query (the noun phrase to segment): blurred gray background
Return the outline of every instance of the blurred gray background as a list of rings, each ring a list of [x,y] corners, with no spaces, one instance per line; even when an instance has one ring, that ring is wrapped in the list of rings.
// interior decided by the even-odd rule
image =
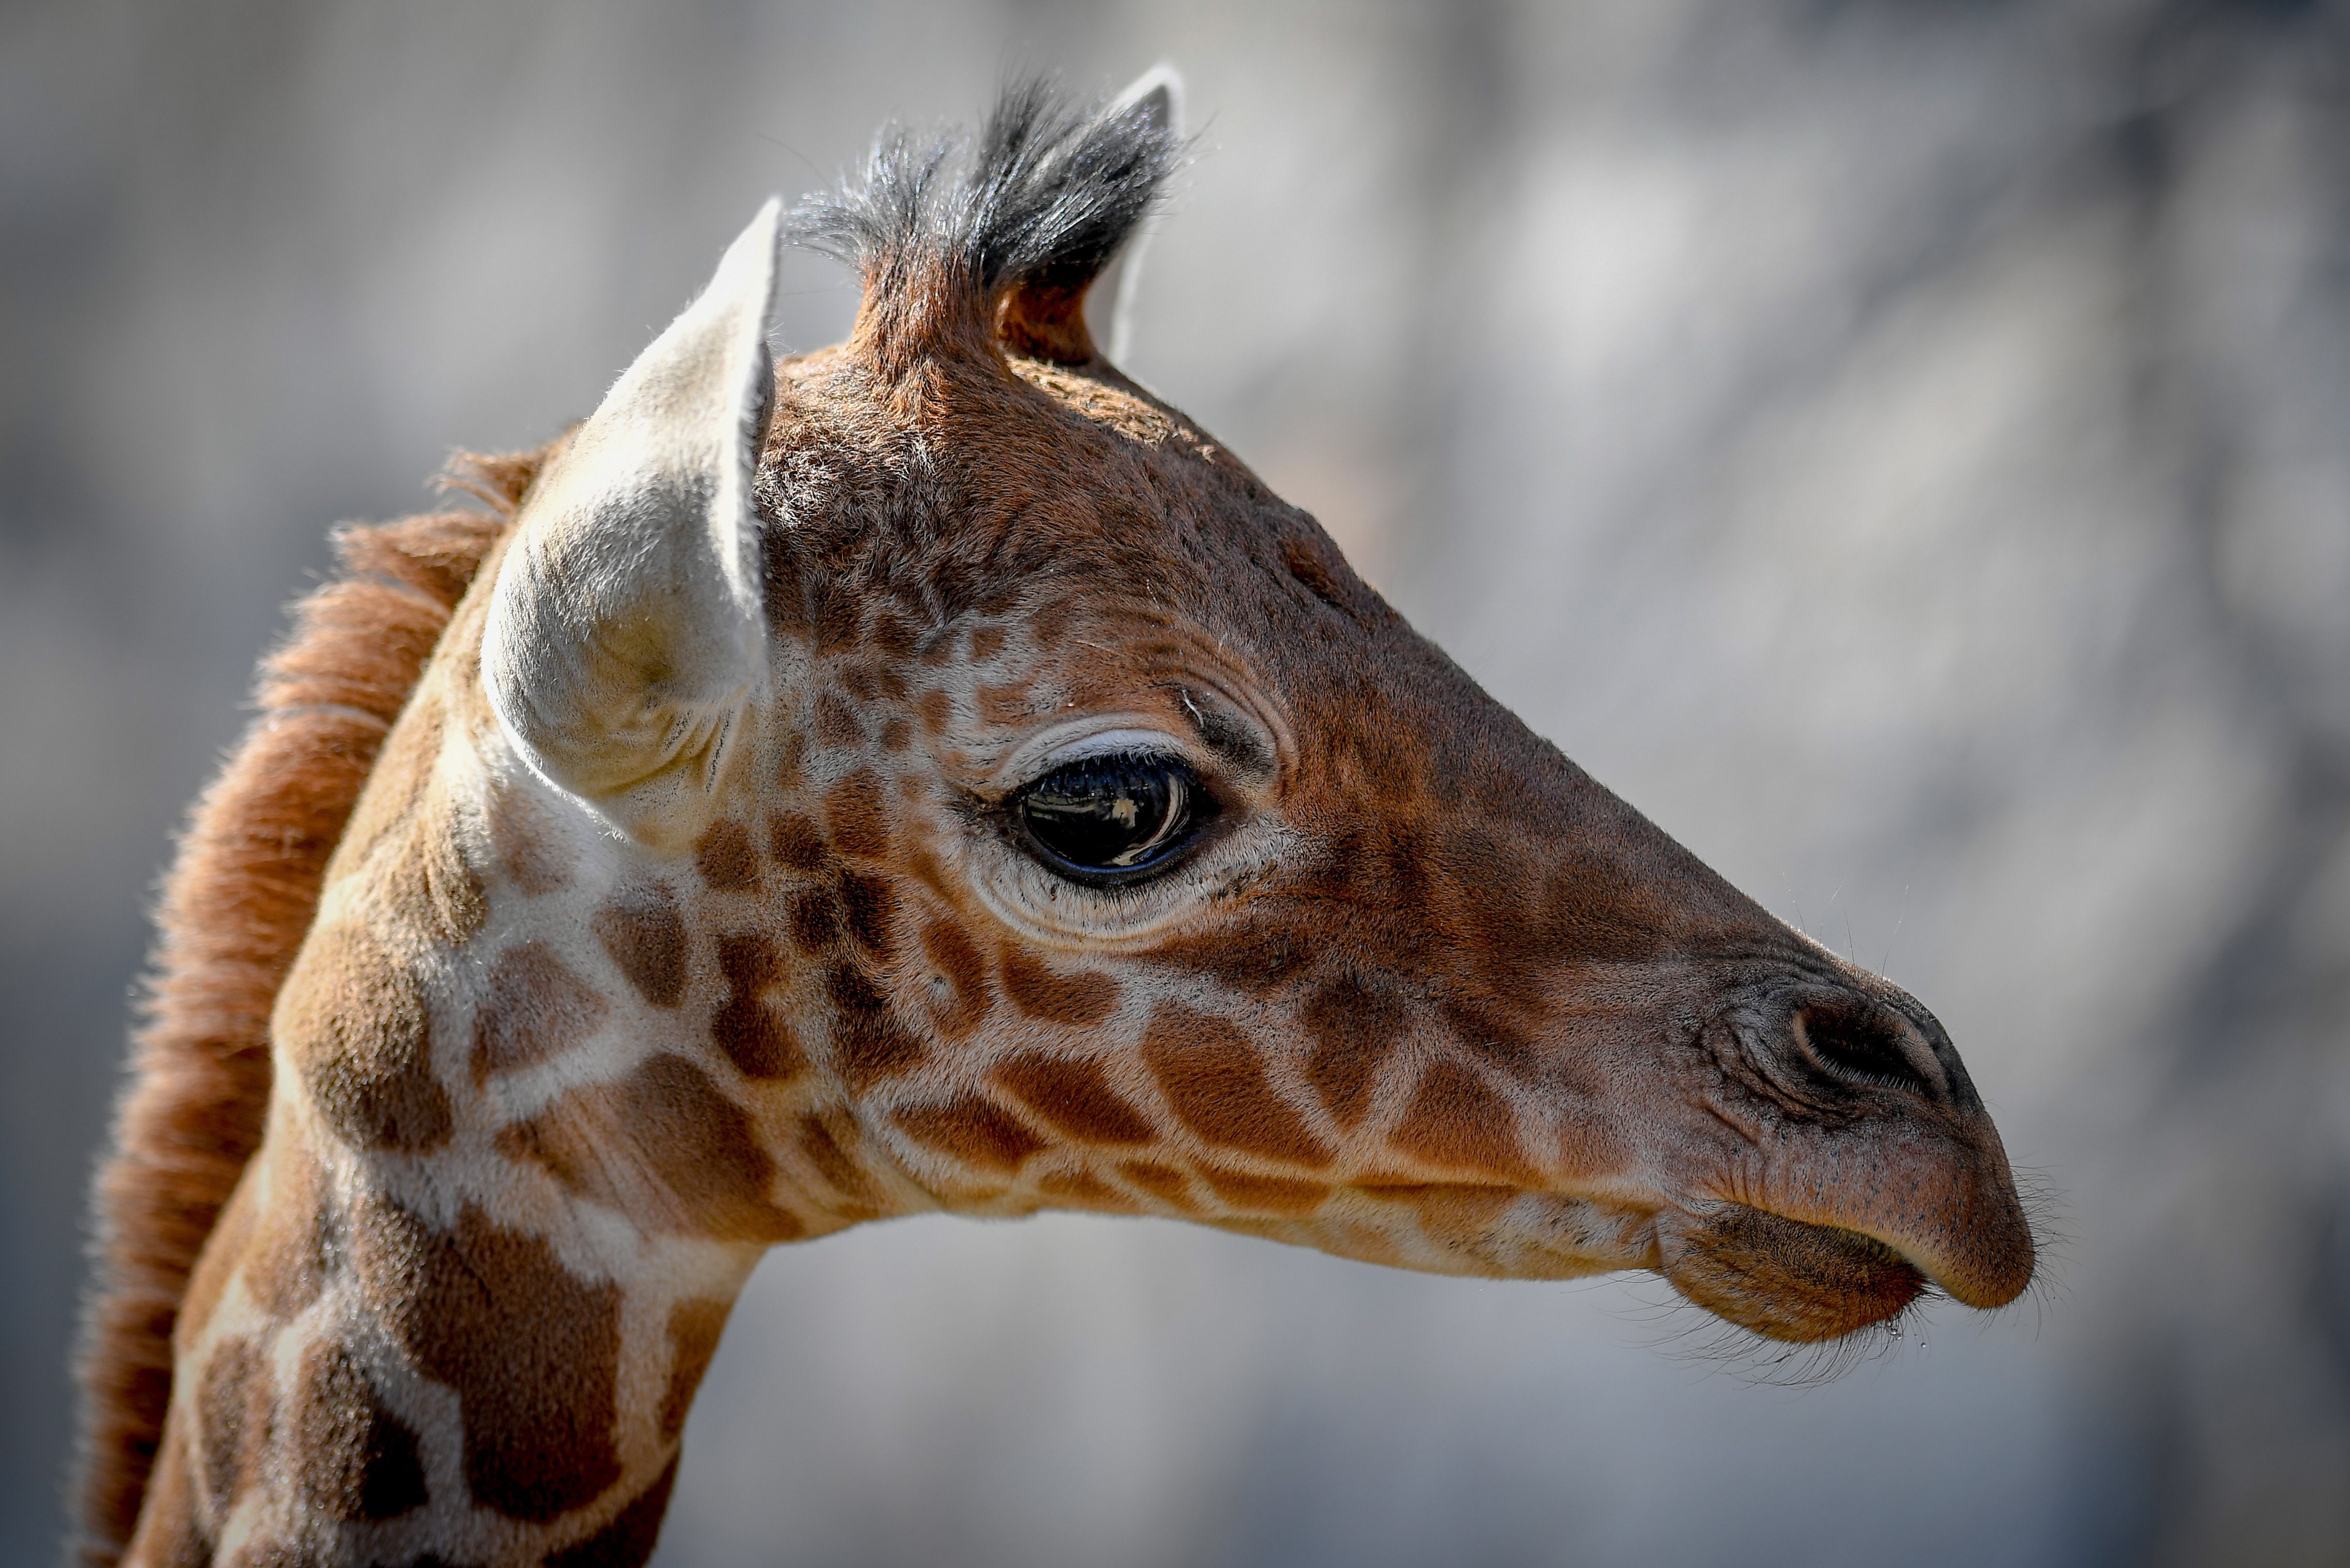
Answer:
[[[1107,88],[1163,57],[1183,68],[1201,146],[1147,256],[1130,366],[1321,517],[1367,576],[1536,728],[1775,910],[1924,997],[1956,1035],[2016,1158],[2060,1195],[2054,1291],[1994,1318],[1942,1305],[1889,1356],[1825,1387],[1762,1387],[1679,1351],[1654,1284],[1501,1285],[1411,1277],[1153,1221],[899,1222],[775,1253],[740,1309],[692,1424],[662,1565],[2322,1563],[2350,1556],[2350,16],[2318,4],[1836,4],[1825,0],[1430,0],[1418,4],[530,3],[17,0],[0,10],[0,1561],[41,1562],[56,1530],[83,1185],[115,1084],[145,904],[178,814],[237,732],[249,665],[325,556],[328,524],[418,510],[447,450],[534,443],[588,409],[765,195],[822,183],[890,116],[971,117],[1010,69],[1044,65]],[[855,305],[837,268],[794,258],[783,345],[831,341]]]

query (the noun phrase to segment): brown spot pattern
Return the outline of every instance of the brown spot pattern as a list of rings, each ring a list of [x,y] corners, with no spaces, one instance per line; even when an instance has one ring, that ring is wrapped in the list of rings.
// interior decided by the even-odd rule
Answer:
[[[920,639],[916,628],[896,614],[884,610],[876,615],[868,634],[868,642],[889,660],[901,662],[914,655]]]
[[[1136,1145],[1156,1141],[1157,1129],[1111,1087],[1100,1064],[1095,1060],[1057,1058],[1035,1052],[1013,1056],[998,1065],[993,1077],[1054,1127],[1074,1138],[1093,1143]]]
[[[312,1345],[301,1359],[293,1403],[297,1485],[308,1504],[333,1519],[348,1521],[390,1520],[426,1502],[427,1486],[416,1435],[384,1406],[367,1376],[341,1344],[329,1341]]]
[[[1120,987],[1110,976],[1092,970],[1068,973],[1055,971],[1015,948],[1003,953],[1004,992],[1024,1012],[1045,1021],[1077,1026],[1092,1025],[1106,1018],[1116,1005]]]
[[[354,927],[338,926],[317,931],[288,984],[277,1014],[278,1036],[296,1062],[321,1116],[338,1136],[355,1146],[421,1153],[441,1147],[452,1133],[452,1113],[448,1095],[432,1075],[426,1003],[420,983],[369,935]]]
[[[715,1298],[691,1298],[677,1303],[671,1310],[667,1329],[673,1356],[659,1418],[660,1430],[664,1439],[673,1441],[681,1434],[695,1393],[715,1353],[733,1303]]]
[[[1436,1164],[1492,1172],[1523,1184],[1534,1179],[1517,1137],[1515,1120],[1510,1106],[1468,1069],[1452,1062],[1440,1062],[1426,1074],[1404,1118],[1390,1137],[1395,1146]]]
[[[717,962],[728,986],[726,995],[713,1013],[710,1027],[711,1038],[745,1076],[761,1080],[781,1080],[795,1075],[808,1065],[806,1055],[785,1012],[764,1001],[764,993],[785,977],[781,953],[770,939],[754,932],[720,937],[717,945]]]
[[[652,1554],[674,1484],[678,1461],[674,1456],[657,1480],[603,1527],[587,1539],[545,1558],[545,1568],[639,1568]]]
[[[1108,1210],[1120,1212],[1135,1212],[1137,1207],[1128,1196],[1085,1171],[1056,1171],[1047,1173],[1036,1180],[1037,1189],[1047,1196],[1086,1208]]]
[[[1020,724],[1031,716],[1028,688],[1024,685],[1010,686],[984,686],[978,689],[975,694],[979,718],[989,725],[1006,726]]]
[[[974,942],[958,922],[941,919],[926,923],[920,937],[923,951],[937,972],[946,980],[949,995],[942,999],[934,998],[931,1012],[941,1029],[951,1036],[959,1036],[979,1023],[992,1009],[993,1002],[984,959]]]
[[[558,890],[569,882],[570,869],[546,841],[552,829],[546,809],[520,785],[502,781],[492,789],[487,805],[487,822],[493,857],[501,873],[527,897],[539,897]]]
[[[249,1340],[239,1338],[220,1343],[204,1367],[196,1401],[205,1493],[215,1515],[224,1514],[256,1478],[269,1436],[272,1403],[269,1375],[257,1350]]]
[[[861,743],[865,738],[861,721],[853,707],[837,694],[827,692],[818,697],[815,728],[819,740],[827,746],[837,748],[850,747]]]
[[[621,887],[592,917],[591,929],[616,966],[648,1004],[672,1009],[681,1002],[687,977],[688,940],[673,893],[664,882],[644,881]]]
[[[707,886],[716,890],[744,891],[755,888],[759,878],[759,861],[749,833],[741,824],[730,818],[722,818],[712,826],[695,844],[696,866]]]
[[[567,1272],[545,1240],[500,1229],[470,1205],[461,1210],[454,1234],[439,1233],[392,1203],[370,1203],[355,1228],[354,1251],[365,1300],[422,1372],[454,1389],[460,1400],[465,1479],[474,1502],[516,1519],[545,1523],[600,1496],[622,1473],[614,1438],[620,1291],[610,1283],[588,1283]]]
[[[1367,988],[1354,975],[1346,975],[1318,988],[1308,1000],[1302,1018],[1314,1044],[1305,1062],[1306,1073],[1327,1110],[1342,1127],[1354,1127],[1367,1110],[1378,1069],[1407,1025],[1403,1009],[1394,999]]]
[[[1169,1002],[1155,1011],[1142,1044],[1144,1056],[1178,1116],[1207,1142],[1312,1166],[1326,1165],[1330,1156],[1293,1109],[1275,1094],[1252,1045],[1228,1023]]]
[[[798,1146],[825,1181],[847,1198],[860,1203],[869,1203],[875,1196],[866,1173],[855,1162],[843,1145],[857,1141],[852,1129],[846,1139],[835,1133],[834,1118],[815,1112],[802,1117],[796,1130]]]
[[[917,710],[925,730],[933,734],[943,732],[951,722],[952,712],[951,693],[941,688],[932,688],[923,691],[917,702]]]
[[[840,904],[847,930],[859,945],[877,959],[887,961],[894,948],[898,894],[889,883],[881,878],[847,871],[840,878]]]
[[[321,1169],[307,1151],[295,1147],[273,1157],[269,1168],[271,1191],[242,1272],[247,1291],[263,1312],[282,1322],[305,1309],[321,1292],[338,1242],[338,1227]]]
[[[1029,634],[1034,645],[1045,648],[1058,647],[1073,615],[1073,602],[1066,597],[1049,599],[1037,606],[1027,620]],[[1157,524],[1157,517],[1151,514],[1139,516],[1129,514],[1130,524],[1139,529]]]
[[[827,971],[827,991],[836,1009],[833,1032],[834,1065],[853,1093],[861,1093],[875,1083],[908,1070],[920,1062],[926,1053],[920,1040],[898,1021],[872,979],[854,965],[836,964]]]
[[[1201,933],[1163,943],[1149,955],[1158,961],[1209,976],[1223,986],[1257,996],[1270,993],[1310,965],[1318,951],[1318,944],[1306,933],[1278,925]]]
[[[808,737],[804,731],[794,729],[785,735],[776,763],[775,782],[777,788],[786,794],[795,794],[804,786],[803,766]]]
[[[747,1113],[720,1092],[700,1067],[673,1053],[650,1055],[620,1083],[586,1085],[563,1096],[536,1117],[502,1131],[497,1141],[502,1153],[540,1164],[575,1195],[624,1213],[650,1230],[733,1241],[771,1242],[795,1240],[805,1230],[797,1219],[769,1200],[774,1167]]]
[[[976,1096],[967,1096],[941,1105],[901,1107],[893,1113],[895,1121],[911,1137],[926,1146],[986,1169],[1005,1174],[1015,1171],[1029,1156],[1045,1147],[1045,1141],[1002,1107]]]
[[[861,769],[838,781],[827,794],[827,815],[833,846],[841,854],[870,859],[886,859],[889,854],[890,837],[884,786],[879,776],[870,769]]]
[[[794,945],[801,953],[812,956],[826,952],[838,942],[841,933],[841,912],[837,898],[828,890],[812,890],[793,896],[787,906],[787,916]]]
[[[1245,1173],[1205,1168],[1200,1174],[1222,1199],[1236,1208],[1281,1215],[1301,1215],[1312,1213],[1331,1195],[1328,1185],[1256,1176]]]
[[[1516,1076],[1530,1079],[1537,1075],[1537,1054],[1532,1037],[1490,1008],[1456,999],[1445,1004],[1445,1021],[1458,1039],[1482,1060]]]
[[[442,946],[459,947],[478,932],[488,913],[484,886],[478,871],[461,855],[459,836],[449,829],[446,805],[433,790],[418,806],[396,835],[389,837],[374,863],[382,866],[381,889],[387,902]]]
[[[796,814],[776,814],[769,819],[770,854],[787,868],[809,874],[821,869],[827,857],[827,847],[820,831],[809,818]]]
[[[1149,1161],[1131,1160],[1119,1163],[1118,1173],[1131,1183],[1172,1206],[1188,1212],[1200,1212],[1199,1206],[1191,1194],[1187,1178],[1180,1171]]]
[[[471,1069],[474,1083],[484,1084],[492,1074],[533,1066],[580,1043],[600,1025],[608,1009],[605,1000],[570,970],[548,944],[528,940],[504,950],[492,964],[484,996],[475,1015]]]

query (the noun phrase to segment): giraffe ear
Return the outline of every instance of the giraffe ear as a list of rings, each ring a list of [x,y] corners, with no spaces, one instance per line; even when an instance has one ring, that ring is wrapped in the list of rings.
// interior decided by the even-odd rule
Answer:
[[[765,341],[776,272],[781,206],[772,199],[726,251],[709,286],[624,372],[533,493],[493,590],[483,649],[483,673],[492,708],[527,763],[549,781],[594,805],[633,836],[661,844],[691,838],[704,819],[741,714],[764,678],[764,633],[751,482],[772,393],[773,369]]]
[[[1091,336],[1113,363],[1124,364],[1131,346],[1133,305],[1142,256],[1149,239],[1151,222],[1147,217],[1096,277],[1085,301],[1085,317]],[[1183,135],[1183,83],[1173,65],[1161,61],[1135,80],[1110,104],[1111,114],[1139,108],[1148,119],[1179,140]]]

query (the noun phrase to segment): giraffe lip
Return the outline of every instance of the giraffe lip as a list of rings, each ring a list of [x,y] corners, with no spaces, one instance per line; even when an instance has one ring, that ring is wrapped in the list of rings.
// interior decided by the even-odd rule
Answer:
[[[1830,1340],[1898,1315],[1933,1283],[1927,1273],[1888,1244],[1854,1231],[1798,1220],[1742,1204],[1724,1203],[1701,1214],[1672,1210],[1659,1216],[1657,1227],[1660,1271],[1683,1297],[1728,1321],[1771,1339],[1799,1344]]]

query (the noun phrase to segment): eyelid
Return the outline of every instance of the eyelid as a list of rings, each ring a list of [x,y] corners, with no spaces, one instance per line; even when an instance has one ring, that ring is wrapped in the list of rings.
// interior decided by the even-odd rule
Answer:
[[[1014,792],[1069,765],[1097,757],[1112,755],[1161,757],[1180,762],[1197,773],[1205,772],[1191,748],[1165,732],[1135,728],[1122,728],[1095,732],[1056,747],[1023,766],[1011,788]]]

